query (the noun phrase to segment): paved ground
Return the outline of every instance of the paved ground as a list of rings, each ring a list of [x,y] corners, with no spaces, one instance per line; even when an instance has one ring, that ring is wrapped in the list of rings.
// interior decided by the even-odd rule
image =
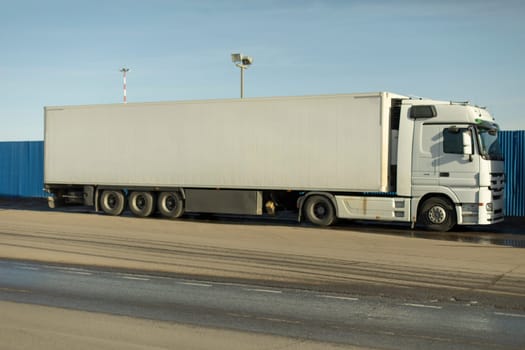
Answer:
[[[115,350],[128,349],[132,350],[149,349],[182,349],[189,350],[212,349],[217,350],[244,349],[248,350],[277,349],[303,350],[318,349],[365,349],[356,347],[331,345],[290,338],[198,327],[126,317],[68,310],[32,305],[27,305],[0,301],[2,316],[0,331],[0,349],[19,350],[35,349],[44,350],[67,350],[71,349],[84,350]]]
[[[140,219],[129,217],[112,217],[90,213],[71,213],[18,209],[0,209],[0,258],[40,261],[73,265],[96,266],[224,281],[235,281],[274,286],[283,286],[362,295],[382,295],[395,296],[411,300],[456,300],[460,302],[474,300],[506,309],[525,310],[525,250],[489,244],[477,244],[364,233],[357,230],[333,230],[291,225],[261,225],[183,220]]]

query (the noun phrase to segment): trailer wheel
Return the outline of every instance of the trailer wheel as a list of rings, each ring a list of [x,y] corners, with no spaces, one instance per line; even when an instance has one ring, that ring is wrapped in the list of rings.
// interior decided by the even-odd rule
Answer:
[[[101,195],[100,204],[101,209],[107,214],[115,216],[121,215],[124,210],[125,206],[125,198],[124,194],[120,191],[110,190],[104,190]]]
[[[456,218],[453,206],[448,200],[438,197],[427,199],[421,206],[418,222],[422,224],[423,228],[428,230],[446,232],[453,228],[456,224]]]
[[[178,192],[161,192],[158,198],[157,205],[158,209],[162,216],[169,218],[178,218],[183,215],[184,211],[184,200]]]
[[[312,223],[316,225],[324,226],[328,226],[334,223],[336,218],[335,214],[335,210],[331,202],[327,197],[316,195],[307,198],[304,208],[304,212],[307,219]]]
[[[129,196],[128,201],[128,205],[130,210],[135,216],[142,217],[148,217],[153,213],[154,209],[154,195],[150,192],[142,192],[138,191],[136,192],[132,192]]]

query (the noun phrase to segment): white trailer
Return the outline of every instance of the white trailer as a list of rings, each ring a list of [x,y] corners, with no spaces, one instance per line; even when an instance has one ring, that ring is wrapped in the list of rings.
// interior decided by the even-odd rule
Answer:
[[[126,206],[137,216],[148,216],[157,211],[164,216],[174,218],[189,212],[248,214],[273,214],[280,209],[293,209],[314,223],[327,226],[338,218],[420,222],[430,228],[447,230],[457,223],[491,223],[502,219],[503,213],[498,211],[502,202],[503,171],[498,149],[484,155],[486,141],[497,146],[497,126],[485,110],[465,104],[413,99],[390,93],[378,93],[291,97],[54,107],[45,107],[45,187],[51,194],[49,204],[84,203],[113,215],[120,215]],[[437,179],[441,154],[436,147],[442,147],[448,134],[456,141],[470,142],[470,148],[462,148],[453,162],[459,170],[447,172],[449,183],[442,186]],[[435,129],[436,135],[427,134],[417,128],[427,124],[443,126]],[[453,182],[468,173],[470,190]],[[423,146],[435,147],[435,154],[425,154]],[[484,186],[481,181],[497,181],[497,186]],[[492,216],[485,208],[490,201]],[[481,169],[482,160],[490,163]],[[484,212],[480,215],[481,196]],[[477,182],[471,179],[471,175],[480,178]],[[424,175],[434,170],[434,175]],[[486,167],[487,175],[481,175]]]

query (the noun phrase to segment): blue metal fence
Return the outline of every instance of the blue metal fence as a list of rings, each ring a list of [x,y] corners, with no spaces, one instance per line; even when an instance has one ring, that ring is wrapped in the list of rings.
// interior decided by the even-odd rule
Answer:
[[[525,130],[519,131],[500,131],[500,138],[501,146],[505,159],[505,171],[506,177],[505,200],[505,212],[507,216],[525,216]]]
[[[20,142],[0,142],[0,196],[15,197],[45,197],[47,196],[43,189],[43,166],[44,146],[42,141],[24,141]]]
[[[21,197],[37,197],[44,198],[48,195],[43,191],[43,164],[44,148],[43,141],[23,141],[21,142],[0,142],[0,196]],[[525,216],[525,131],[500,131],[502,151],[505,157],[506,189],[505,193],[506,199],[506,216]]]

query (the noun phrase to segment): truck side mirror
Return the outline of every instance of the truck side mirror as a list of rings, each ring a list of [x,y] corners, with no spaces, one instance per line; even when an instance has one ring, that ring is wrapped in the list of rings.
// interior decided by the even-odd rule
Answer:
[[[467,155],[469,156],[469,160],[472,161],[473,150],[472,146],[473,142],[470,130],[466,130],[462,132],[463,148],[463,154]]]
[[[464,154],[468,155],[472,155],[473,154],[472,143],[472,139],[471,134],[469,130],[465,130],[464,132],[463,130],[462,136],[463,142]]]

